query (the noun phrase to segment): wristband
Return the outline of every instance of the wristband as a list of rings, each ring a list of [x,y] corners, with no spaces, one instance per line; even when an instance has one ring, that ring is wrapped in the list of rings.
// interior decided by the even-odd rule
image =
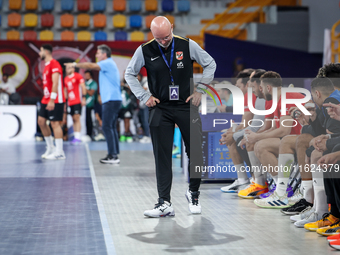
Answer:
[[[54,100],[56,99],[57,95],[57,93],[53,92],[52,91],[50,98]]]

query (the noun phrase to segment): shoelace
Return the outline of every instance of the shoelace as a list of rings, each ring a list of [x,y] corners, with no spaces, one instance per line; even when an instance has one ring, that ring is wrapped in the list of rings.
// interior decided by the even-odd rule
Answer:
[[[324,221],[330,216],[330,213],[324,213],[321,220]]]
[[[337,220],[336,222],[330,225],[330,227],[333,227],[340,224],[340,220]]]

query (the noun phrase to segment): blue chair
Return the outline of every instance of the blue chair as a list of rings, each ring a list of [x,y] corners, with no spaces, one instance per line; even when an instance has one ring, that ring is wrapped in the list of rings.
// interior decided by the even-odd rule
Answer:
[[[163,0],[162,3],[162,8],[163,12],[173,12],[174,10],[174,1],[172,0]]]
[[[96,0],[94,1],[93,2],[93,10],[97,12],[104,12],[106,8],[106,0]]]
[[[54,0],[41,0],[41,7],[43,11],[53,11],[54,7]]]
[[[133,28],[141,28],[142,26],[142,17],[139,15],[131,15],[130,18],[130,27]]]
[[[129,3],[129,8],[130,12],[140,12],[142,9],[142,2],[139,0],[130,0]]]
[[[105,32],[101,31],[97,31],[96,33],[95,31],[94,37],[95,41],[107,41],[107,34]]]
[[[190,1],[186,0],[179,0],[177,3],[178,12],[184,13],[188,13],[190,10]]]
[[[124,31],[117,31],[115,34],[115,40],[118,41],[127,41],[127,33]]]
[[[62,0],[61,3],[61,10],[64,12],[72,12],[74,7],[74,1],[72,0]]]

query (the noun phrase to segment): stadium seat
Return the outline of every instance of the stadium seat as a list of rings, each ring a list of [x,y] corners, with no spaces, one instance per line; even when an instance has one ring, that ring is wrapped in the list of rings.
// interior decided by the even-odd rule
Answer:
[[[126,0],[114,0],[113,3],[113,10],[117,12],[124,12],[126,9]]]
[[[97,41],[107,41],[107,34],[105,32],[101,31],[96,31],[98,32],[95,32],[94,36],[94,40]]]
[[[22,6],[22,0],[9,0],[9,10],[20,10]]]
[[[93,24],[95,28],[102,28],[106,27],[106,15],[102,14],[98,14],[100,13],[93,15]]]
[[[158,9],[158,1],[156,0],[145,0],[145,10],[149,12],[156,12]]]
[[[12,13],[8,15],[7,14],[8,26],[11,27],[19,27],[21,24],[21,15],[17,13]]]
[[[79,14],[77,17],[77,23],[78,27],[89,27],[90,23],[90,15],[88,14]]]
[[[173,0],[163,0],[162,3],[162,8],[163,12],[173,12],[174,10],[174,4]]]
[[[130,0],[129,3],[129,11],[132,12],[140,12],[142,9],[142,4],[140,0]]]
[[[40,34],[40,40],[45,41],[52,41],[54,37],[54,33],[53,32],[49,30],[44,30],[46,31],[41,31]]]
[[[54,0],[41,0],[41,7],[43,11],[53,11],[54,7]]]
[[[37,33],[34,31],[24,31],[23,35],[23,39],[26,40],[37,40]]]
[[[72,12],[74,7],[74,1],[72,0],[73,1],[67,0],[61,0],[61,10],[64,12]]]
[[[135,31],[131,33],[130,36],[130,41],[145,41],[145,36],[143,32],[139,31]]]
[[[157,16],[154,15],[149,15],[145,17],[145,24],[146,28],[148,28],[149,29],[151,25],[152,20]]]
[[[106,9],[106,0],[96,0],[94,1],[93,2],[93,10],[97,12],[104,12]]]
[[[74,41],[74,33],[71,31],[64,31],[62,32],[61,33],[61,40],[64,41]]]
[[[142,17],[139,15],[131,15],[130,18],[130,27],[133,28],[141,28],[142,26]]]
[[[38,0],[25,0],[25,9],[28,10],[37,10],[38,8]]]
[[[90,0],[77,0],[77,7],[78,11],[89,11],[90,9]]]
[[[69,28],[73,27],[74,19],[73,15],[69,14],[63,14],[63,16],[62,14],[60,18],[61,26],[61,27],[65,28]]]
[[[172,24],[175,26],[175,17],[172,15],[165,15],[165,16],[170,22]]]
[[[116,28],[125,28],[126,26],[126,16],[121,14],[118,14],[113,16],[113,26]]]
[[[154,39],[154,38],[151,32],[148,32],[147,37],[148,42],[149,41],[153,39]]]
[[[77,33],[77,40],[80,41],[91,41],[91,33],[87,31],[81,31]]]
[[[20,40],[20,32],[15,30],[10,30],[12,31],[8,31],[6,35],[8,41],[9,40]]]
[[[53,14],[47,13],[40,15],[41,22],[41,26],[44,27],[53,27],[54,23],[54,18]]]
[[[24,15],[24,23],[25,27],[36,27],[38,24],[38,17],[37,15],[32,13],[29,13]]]
[[[188,13],[190,10],[190,1],[186,0],[180,0],[177,2],[177,6],[178,12],[183,13]]]
[[[127,41],[127,33],[124,31],[117,31],[115,34],[115,40],[118,41]]]

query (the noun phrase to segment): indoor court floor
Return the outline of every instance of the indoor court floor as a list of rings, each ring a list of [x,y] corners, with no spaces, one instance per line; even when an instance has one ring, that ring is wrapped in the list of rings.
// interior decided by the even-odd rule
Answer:
[[[190,215],[185,195],[187,184],[178,159],[174,159],[173,173],[172,202],[176,213],[176,217],[155,219],[143,217],[144,210],[152,208],[157,201],[154,162],[151,144],[131,143],[121,144],[120,166],[99,164],[99,159],[106,155],[106,142],[96,142],[74,146],[64,142],[66,161],[47,161],[40,158],[46,148],[43,142],[1,143],[0,149],[0,254],[59,254],[90,254],[116,254],[120,255],[145,254],[198,254],[211,255],[288,254],[337,254],[328,244],[326,238],[304,229],[298,229],[290,222],[289,217],[274,209],[260,209],[251,200],[241,199],[235,194],[228,194],[220,192],[221,183],[205,183],[201,185],[201,193],[202,215]]]

